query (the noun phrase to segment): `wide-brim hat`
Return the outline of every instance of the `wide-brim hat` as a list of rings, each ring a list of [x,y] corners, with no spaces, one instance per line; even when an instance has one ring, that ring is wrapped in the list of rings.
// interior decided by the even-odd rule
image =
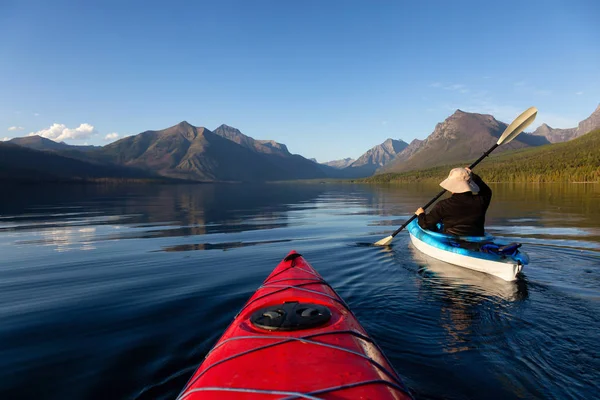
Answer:
[[[467,169],[463,168],[453,168],[450,172],[447,178],[439,184],[441,187],[453,193],[459,193],[472,192],[477,193],[480,189],[476,183],[472,181],[471,175]]]

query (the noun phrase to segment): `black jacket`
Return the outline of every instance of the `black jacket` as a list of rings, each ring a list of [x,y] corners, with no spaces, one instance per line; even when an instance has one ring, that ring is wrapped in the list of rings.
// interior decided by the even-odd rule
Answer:
[[[480,190],[478,194],[472,194],[471,192],[451,194],[452,196],[436,203],[429,213],[423,213],[418,216],[418,222],[422,229],[435,229],[437,222],[443,222],[444,228],[444,233],[461,236],[484,236],[484,231],[485,215],[491,201],[492,193],[491,189],[484,183],[478,175],[472,173],[472,180],[479,186]]]

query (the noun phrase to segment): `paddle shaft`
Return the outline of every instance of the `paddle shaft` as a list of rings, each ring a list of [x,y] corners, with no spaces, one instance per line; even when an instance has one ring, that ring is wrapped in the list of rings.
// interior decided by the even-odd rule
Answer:
[[[486,157],[500,145],[496,143],[478,159],[468,167],[472,170],[476,166]],[[394,237],[401,231],[411,222],[417,217],[416,213],[399,228],[390,235]],[[444,194],[447,191],[444,189],[425,205],[422,208],[425,210],[430,206]]]

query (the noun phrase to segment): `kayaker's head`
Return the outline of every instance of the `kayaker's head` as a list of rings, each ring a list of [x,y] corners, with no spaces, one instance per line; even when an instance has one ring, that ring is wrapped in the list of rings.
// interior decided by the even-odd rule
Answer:
[[[440,186],[450,192],[455,193],[475,192],[479,192],[479,188],[477,184],[472,181],[470,172],[464,168],[455,168],[450,171],[449,176],[445,180],[440,183]]]

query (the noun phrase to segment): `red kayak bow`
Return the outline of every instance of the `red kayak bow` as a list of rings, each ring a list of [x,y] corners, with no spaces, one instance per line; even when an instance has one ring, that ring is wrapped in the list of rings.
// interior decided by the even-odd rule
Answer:
[[[357,320],[346,304],[300,254],[292,251],[280,263],[245,305],[186,385],[178,399],[277,399],[412,399],[411,395],[385,356]]]

